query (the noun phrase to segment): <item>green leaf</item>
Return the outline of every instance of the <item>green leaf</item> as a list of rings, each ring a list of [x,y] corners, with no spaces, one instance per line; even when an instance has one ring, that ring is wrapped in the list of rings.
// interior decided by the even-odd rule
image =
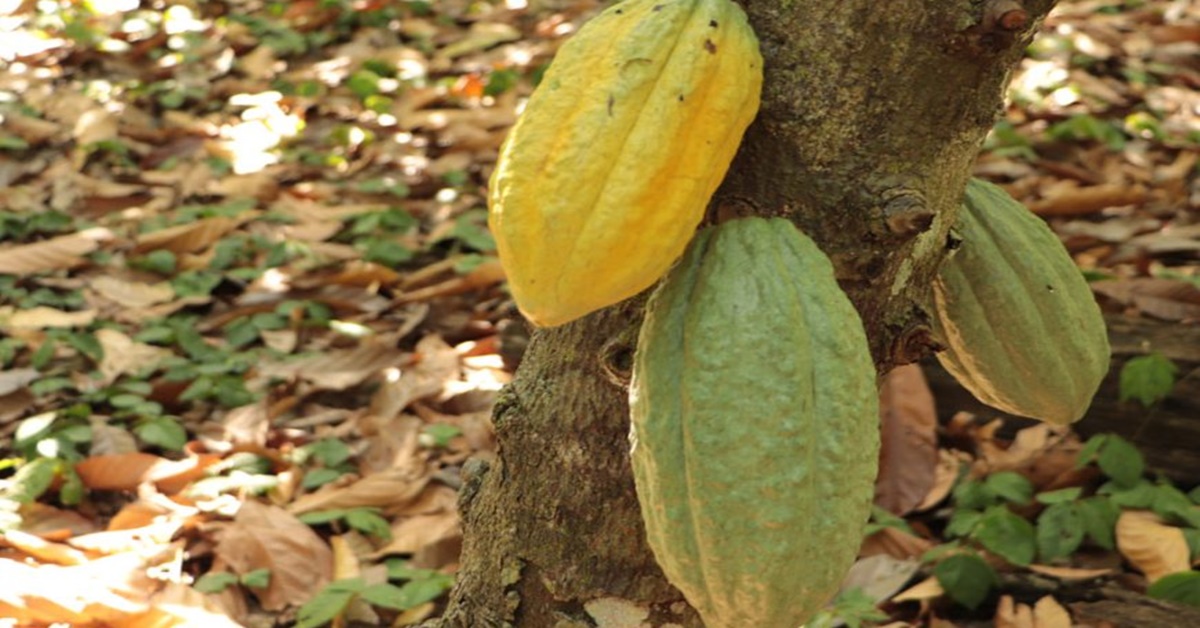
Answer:
[[[911,534],[915,532],[905,519],[877,506],[873,505],[871,509],[871,520],[883,527],[893,527]]]
[[[453,425],[441,423],[426,425],[422,432],[421,445],[428,447],[439,447],[443,448],[448,446],[451,440],[462,433],[461,428]]]
[[[0,138],[0,150],[20,151],[29,148],[29,143],[25,140],[19,137],[10,135],[2,135]]]
[[[374,605],[395,610],[406,610],[436,599],[448,590],[453,584],[453,579],[447,576],[442,576],[417,580],[413,580],[399,587],[391,584],[381,584],[368,587],[362,591],[363,598]]]
[[[171,284],[176,294],[179,298],[198,296],[210,296],[211,292],[221,283],[222,279],[221,275],[212,271],[190,270],[181,273],[171,280]]]
[[[341,464],[349,459],[351,452],[349,447],[342,440],[334,438],[325,438],[305,446],[303,449],[325,467],[334,467]]]
[[[983,515],[980,511],[958,509],[953,512],[945,529],[945,535],[949,538],[959,538],[969,536],[979,522]]]
[[[1120,509],[1108,497],[1096,496],[1081,501],[1077,504],[1086,536],[1095,544],[1105,549],[1111,550],[1115,549],[1115,539],[1114,534],[1115,526],[1120,514]]]
[[[1122,488],[1114,481],[1110,481],[1101,486],[1097,491],[1098,494],[1107,495],[1117,507],[1128,509],[1149,509],[1152,505],[1157,492],[1155,486],[1146,481],[1142,481],[1130,488]]]
[[[67,343],[81,353],[95,362],[101,361],[104,356],[103,348],[94,334],[88,333],[71,333],[66,336]]]
[[[308,470],[305,474],[302,481],[302,487],[306,489],[312,489],[317,488],[335,480],[342,476],[343,472],[337,469],[325,468]]]
[[[1119,379],[1119,397],[1121,401],[1136,399],[1147,407],[1167,397],[1175,384],[1178,368],[1170,359],[1156,353],[1130,359],[1122,368]]]
[[[1030,564],[1033,560],[1037,549],[1036,533],[1032,524],[1008,510],[1006,506],[994,506],[985,512],[974,532],[972,537],[990,551],[1000,556],[1012,564],[1022,566]]]
[[[160,417],[139,423],[134,429],[135,434],[144,442],[167,450],[178,451],[184,447],[188,441],[186,430],[180,425],[178,421],[169,417]]]
[[[1189,548],[1190,561],[1194,563],[1200,556],[1200,530],[1192,528],[1183,528],[1182,531]]]
[[[62,473],[63,481],[59,491],[59,499],[64,505],[73,506],[77,505],[81,503],[86,492],[86,488],[81,478],[75,470],[73,466],[69,464],[64,464],[59,467]]]
[[[411,567],[408,561],[400,558],[387,559],[385,563],[389,580],[397,580],[395,581],[426,579],[437,576],[440,573],[435,570]]]
[[[1187,605],[1200,607],[1200,572],[1194,571],[1187,571],[1164,576],[1148,587],[1147,593],[1150,597],[1174,602]]]
[[[1012,471],[1005,471],[990,475],[984,481],[985,485],[991,493],[1006,500],[1011,503],[1021,505],[1029,503],[1033,496],[1034,489],[1032,483],[1024,476]]]
[[[345,611],[353,599],[357,596],[357,592],[332,589],[332,583],[299,608],[297,612],[295,628],[318,628],[333,621]]]
[[[11,479],[4,493],[14,501],[21,503],[31,503],[35,501],[49,489],[57,474],[60,462],[56,459],[48,458],[40,458],[21,465]]]
[[[364,69],[356,72],[351,75],[346,82],[346,86],[357,96],[361,99],[379,93],[379,82],[381,77],[375,73],[369,70]]]
[[[1154,498],[1151,504],[1151,509],[1157,514],[1172,523],[1185,525],[1200,529],[1200,509],[1193,505],[1188,496],[1178,489],[1168,484],[1160,484],[1155,487]]]
[[[269,586],[271,579],[271,570],[268,568],[261,568],[243,574],[240,579],[245,586],[256,589],[264,589]]]
[[[320,525],[344,518],[349,511],[346,509],[329,509],[331,510],[316,511],[305,513],[298,516],[299,520],[309,526]]]
[[[471,212],[460,216],[456,221],[454,229],[450,232],[450,236],[458,240],[468,247],[481,252],[491,252],[496,250],[496,244],[491,234],[487,230],[483,223],[484,218],[479,216],[486,216],[486,212],[478,213]]]
[[[219,593],[238,582],[238,577],[234,574],[230,572],[209,572],[197,579],[193,586],[198,591],[202,593]]]
[[[1126,440],[1116,435],[1109,435],[1099,453],[1097,461],[1101,471],[1120,486],[1128,488],[1134,487],[1141,481],[1144,471],[1144,460],[1137,448]]]
[[[177,259],[174,253],[165,249],[150,251],[147,255],[133,261],[130,265],[155,273],[166,276],[174,273],[177,266]]]
[[[995,572],[982,558],[974,554],[955,554],[938,563],[934,570],[934,574],[941,586],[955,602],[970,609],[976,608],[987,598],[990,591],[999,582]]]
[[[1082,495],[1082,487],[1072,487],[1053,491],[1043,492],[1036,495],[1036,500],[1040,503],[1047,505],[1074,502]]]
[[[1074,503],[1055,503],[1044,510],[1036,521],[1038,552],[1043,561],[1051,561],[1071,554],[1079,547],[1086,535],[1081,514]]]
[[[983,483],[975,480],[964,480],[954,488],[953,495],[957,509],[982,510],[994,504],[995,496]]]
[[[378,539],[389,540],[391,536],[390,526],[387,520],[380,515],[376,510],[368,508],[357,508],[349,511],[345,517],[346,523],[352,528]]]

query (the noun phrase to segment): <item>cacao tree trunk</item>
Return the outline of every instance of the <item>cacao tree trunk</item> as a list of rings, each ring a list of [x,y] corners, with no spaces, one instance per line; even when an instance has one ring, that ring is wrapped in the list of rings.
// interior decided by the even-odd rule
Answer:
[[[762,107],[726,180],[710,206],[709,222],[744,215],[786,216],[808,233],[834,261],[840,282],[862,315],[879,374],[927,354],[933,344],[928,325],[929,281],[951,238],[950,230],[973,159],[997,115],[1009,73],[1053,0],[807,0],[747,0],[743,4],[761,41],[766,64]],[[639,297],[561,327],[535,332],[515,381],[502,395],[494,414],[499,450],[496,458],[467,464],[460,501],[465,535],[462,568],[441,626],[586,627],[701,626],[694,612],[662,577],[645,543],[629,467],[627,383],[644,298]]]

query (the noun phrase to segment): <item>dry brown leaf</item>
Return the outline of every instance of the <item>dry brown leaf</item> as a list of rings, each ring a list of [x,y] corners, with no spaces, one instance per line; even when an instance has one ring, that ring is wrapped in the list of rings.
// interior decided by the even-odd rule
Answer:
[[[121,427],[107,424],[108,417],[94,415],[88,419],[92,432],[89,454],[94,456],[136,453],[139,449],[137,441],[129,431]]]
[[[279,195],[279,173],[273,170],[264,170],[248,174],[232,175],[213,180],[209,183],[207,192],[216,196],[231,197],[243,197],[254,198],[268,202]]]
[[[1112,574],[1114,570],[1110,568],[1087,569],[1079,568],[1059,567],[1046,565],[1032,564],[1027,567],[1030,571],[1062,580],[1070,581],[1077,580],[1086,580],[1098,578]]]
[[[1148,196],[1146,188],[1140,185],[1106,184],[1091,187],[1071,189],[1034,203],[1029,206],[1033,212],[1043,216],[1077,216],[1095,213],[1107,208],[1128,205],[1139,205],[1144,202]]]
[[[336,221],[314,221],[290,225],[282,225],[279,231],[282,237],[288,240],[298,240],[308,242],[321,242],[329,239],[338,234],[343,228],[343,223]]]
[[[89,558],[86,554],[69,546],[47,541],[36,535],[17,530],[0,531],[0,538],[8,545],[44,563],[52,563],[60,565],[78,565],[88,562]]]
[[[102,275],[91,280],[89,287],[106,299],[126,308],[139,309],[158,304],[168,302],[175,298],[174,290],[169,282],[147,283],[123,280],[112,276]]]
[[[30,383],[42,377],[41,373],[35,369],[29,368],[19,368],[10,370],[0,371],[0,396],[4,396],[23,389]]]
[[[449,296],[497,284],[503,282],[505,278],[505,274],[498,260],[491,260],[480,265],[465,275],[455,277],[434,285],[404,293],[397,297],[397,302],[406,303],[424,301],[439,297]]]
[[[160,505],[143,499],[128,503],[109,520],[107,528],[110,531],[141,528],[152,524],[155,519],[171,512]]]
[[[150,608],[146,612],[121,618],[110,623],[111,628],[241,628],[242,624],[235,621],[207,596],[187,586],[177,583],[169,583],[150,599]]]
[[[919,504],[933,486],[939,457],[936,445],[937,416],[933,397],[919,365],[909,364],[892,370],[884,379],[880,392],[881,434],[880,468],[875,487],[875,504],[896,515],[905,515]]]
[[[1137,510],[1126,510],[1120,515],[1115,529],[1118,551],[1152,583],[1166,575],[1190,570],[1190,551],[1183,531],[1176,527],[1166,525],[1154,512]]]
[[[360,472],[365,476],[394,469],[421,467],[424,463],[418,459],[423,421],[410,415],[391,416],[386,418],[367,414],[358,422],[358,427],[364,438],[366,449],[360,456]]]
[[[0,611],[19,620],[46,624],[60,622],[90,625],[94,622],[112,622],[129,615],[145,612],[147,599],[159,586],[145,575],[148,565],[143,557],[133,553],[125,553],[67,567],[55,565],[30,566],[16,561],[0,558],[0,581],[6,584],[0,588]]]
[[[39,306],[30,309],[15,311],[11,307],[5,308],[0,308],[0,327],[10,330],[36,330],[52,328],[65,328],[84,327],[91,324],[96,319],[97,313],[94,309],[70,312],[43,306]]]
[[[262,402],[234,408],[227,412],[221,420],[221,424],[224,429],[223,441],[235,446],[242,446],[261,447],[265,445],[270,424],[266,403]]]
[[[299,498],[288,506],[289,511],[298,515],[308,512],[335,509],[366,507],[399,508],[410,503],[418,497],[429,482],[428,474],[419,475],[408,469],[400,469],[382,472],[361,479],[348,486],[324,486],[316,492]]]
[[[921,562],[916,560],[904,560],[896,559],[885,554],[879,554],[872,556],[858,559],[852,566],[841,583],[840,591],[858,589],[875,601],[882,602],[887,600],[904,586],[921,567]]]
[[[470,27],[469,31],[438,51],[438,57],[451,59],[491,47],[498,44],[521,39],[521,33],[513,26],[504,22],[476,22]]]
[[[979,447],[980,458],[974,463],[973,468],[980,476],[1001,471],[1020,470],[1037,462],[1046,451],[1058,445],[1069,430],[1045,423],[1039,423],[1019,431],[1007,446],[1002,446],[1002,440],[999,444],[992,435],[981,432]],[[992,431],[999,426],[999,421],[988,427]]]
[[[1200,288],[1186,281],[1174,279],[1144,278],[1130,278],[1095,282],[1089,284],[1094,293],[1108,298],[1123,306],[1133,306],[1154,317],[1172,321],[1200,319]]]
[[[270,585],[265,589],[253,590],[266,610],[280,610],[290,605],[299,605],[305,603],[331,580],[333,565],[332,551],[312,529],[281,508],[247,500],[241,507],[232,524],[221,531],[214,553],[240,575],[265,567],[271,571]]]
[[[925,601],[939,598],[946,593],[935,576],[930,577],[905,590],[890,599],[892,602],[897,603],[909,601]]]
[[[138,237],[134,252],[141,254],[156,250],[165,249],[177,254],[198,252],[207,248],[251,217],[249,213],[237,218],[221,216],[208,218],[143,234]]]
[[[865,557],[880,554],[885,554],[900,560],[916,559],[934,547],[934,543],[926,539],[921,538],[893,527],[886,527],[864,539],[859,555]]]
[[[412,554],[428,546],[452,537],[462,537],[459,517],[456,510],[437,514],[413,516],[393,524],[391,528],[392,540],[373,555],[377,557],[393,554]]]
[[[97,530],[96,524],[92,519],[72,510],[59,509],[49,505],[35,502],[21,506],[21,531],[37,535],[48,540],[60,540],[71,536],[90,533]],[[51,535],[57,539],[50,539]]]
[[[397,415],[415,401],[440,394],[448,382],[458,378],[461,358],[458,353],[439,336],[430,335],[420,339],[415,348],[414,363],[408,368],[390,372],[371,400],[371,414],[380,417],[389,417]]]
[[[219,457],[211,454],[192,456],[176,461],[140,452],[121,454],[92,456],[76,464],[75,469],[86,487],[96,490],[133,490],[145,482],[176,486],[188,483],[202,476],[205,468],[215,463]]]
[[[1037,601],[1033,608],[1033,617],[1036,628],[1072,628],[1071,618],[1067,610],[1050,595],[1046,595]]]
[[[935,507],[949,495],[958,478],[962,464],[970,464],[971,460],[969,454],[958,450],[938,449],[938,462],[935,470],[934,479],[929,491],[914,510],[920,512]]]
[[[145,555],[169,546],[171,540],[185,524],[183,518],[162,516],[142,527],[129,529],[113,530],[95,532],[72,538],[67,542],[73,547],[99,554],[112,555],[130,552],[138,552]]]
[[[26,275],[53,270],[73,268],[86,261],[82,256],[95,251],[100,244],[114,238],[112,232],[103,228],[94,228],[68,235],[61,236],[38,242],[0,249],[0,274]]]
[[[73,130],[73,134],[77,143],[82,146],[118,137],[118,116],[102,107],[95,107],[83,112],[76,120]]]
[[[297,378],[309,381],[317,388],[329,390],[343,390],[357,385],[388,368],[398,366],[407,360],[407,355],[394,347],[394,338],[384,337],[366,340],[358,347],[350,350],[330,351],[308,358],[283,362],[269,362],[262,365],[259,370],[260,377]]]
[[[1018,603],[1009,595],[1003,595],[999,600],[993,622],[996,628],[1036,628],[1033,611],[1029,605]]]
[[[174,355],[169,349],[138,342],[118,330],[107,328],[96,330],[95,336],[105,353],[98,367],[105,383],[111,383],[124,374],[133,374],[152,368],[162,360]]]
[[[46,141],[63,132],[63,127],[51,121],[23,115],[16,111],[6,111],[4,122],[6,129],[30,143],[36,145]]]

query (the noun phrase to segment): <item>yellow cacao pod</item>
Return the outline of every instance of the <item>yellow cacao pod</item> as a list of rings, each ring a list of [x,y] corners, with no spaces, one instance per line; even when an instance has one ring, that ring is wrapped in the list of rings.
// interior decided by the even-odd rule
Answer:
[[[740,8],[728,0],[626,0],[600,13],[563,45],[502,147],[489,189],[489,222],[515,301],[530,321],[543,326],[559,325],[637,294],[655,282],[684,251],[759,105],[763,64],[755,36]]]

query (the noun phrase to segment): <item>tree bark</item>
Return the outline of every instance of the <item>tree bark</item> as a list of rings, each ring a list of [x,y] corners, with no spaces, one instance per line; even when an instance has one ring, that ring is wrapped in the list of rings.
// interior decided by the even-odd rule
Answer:
[[[813,237],[834,262],[841,284],[861,312],[879,373],[926,354],[933,343],[928,326],[929,280],[941,260],[973,158],[996,116],[1009,72],[1054,0],[1030,0],[1023,6],[1012,0],[896,0],[753,0],[743,3],[762,44],[766,65],[762,107],[724,184],[710,205],[709,223],[744,215],[786,216]],[[465,535],[462,569],[441,626],[613,627],[701,626],[694,612],[664,579],[646,545],[629,467],[627,385],[644,295],[564,326],[536,332],[515,381],[503,394],[494,414],[499,450],[496,459],[469,464],[460,501]]]

